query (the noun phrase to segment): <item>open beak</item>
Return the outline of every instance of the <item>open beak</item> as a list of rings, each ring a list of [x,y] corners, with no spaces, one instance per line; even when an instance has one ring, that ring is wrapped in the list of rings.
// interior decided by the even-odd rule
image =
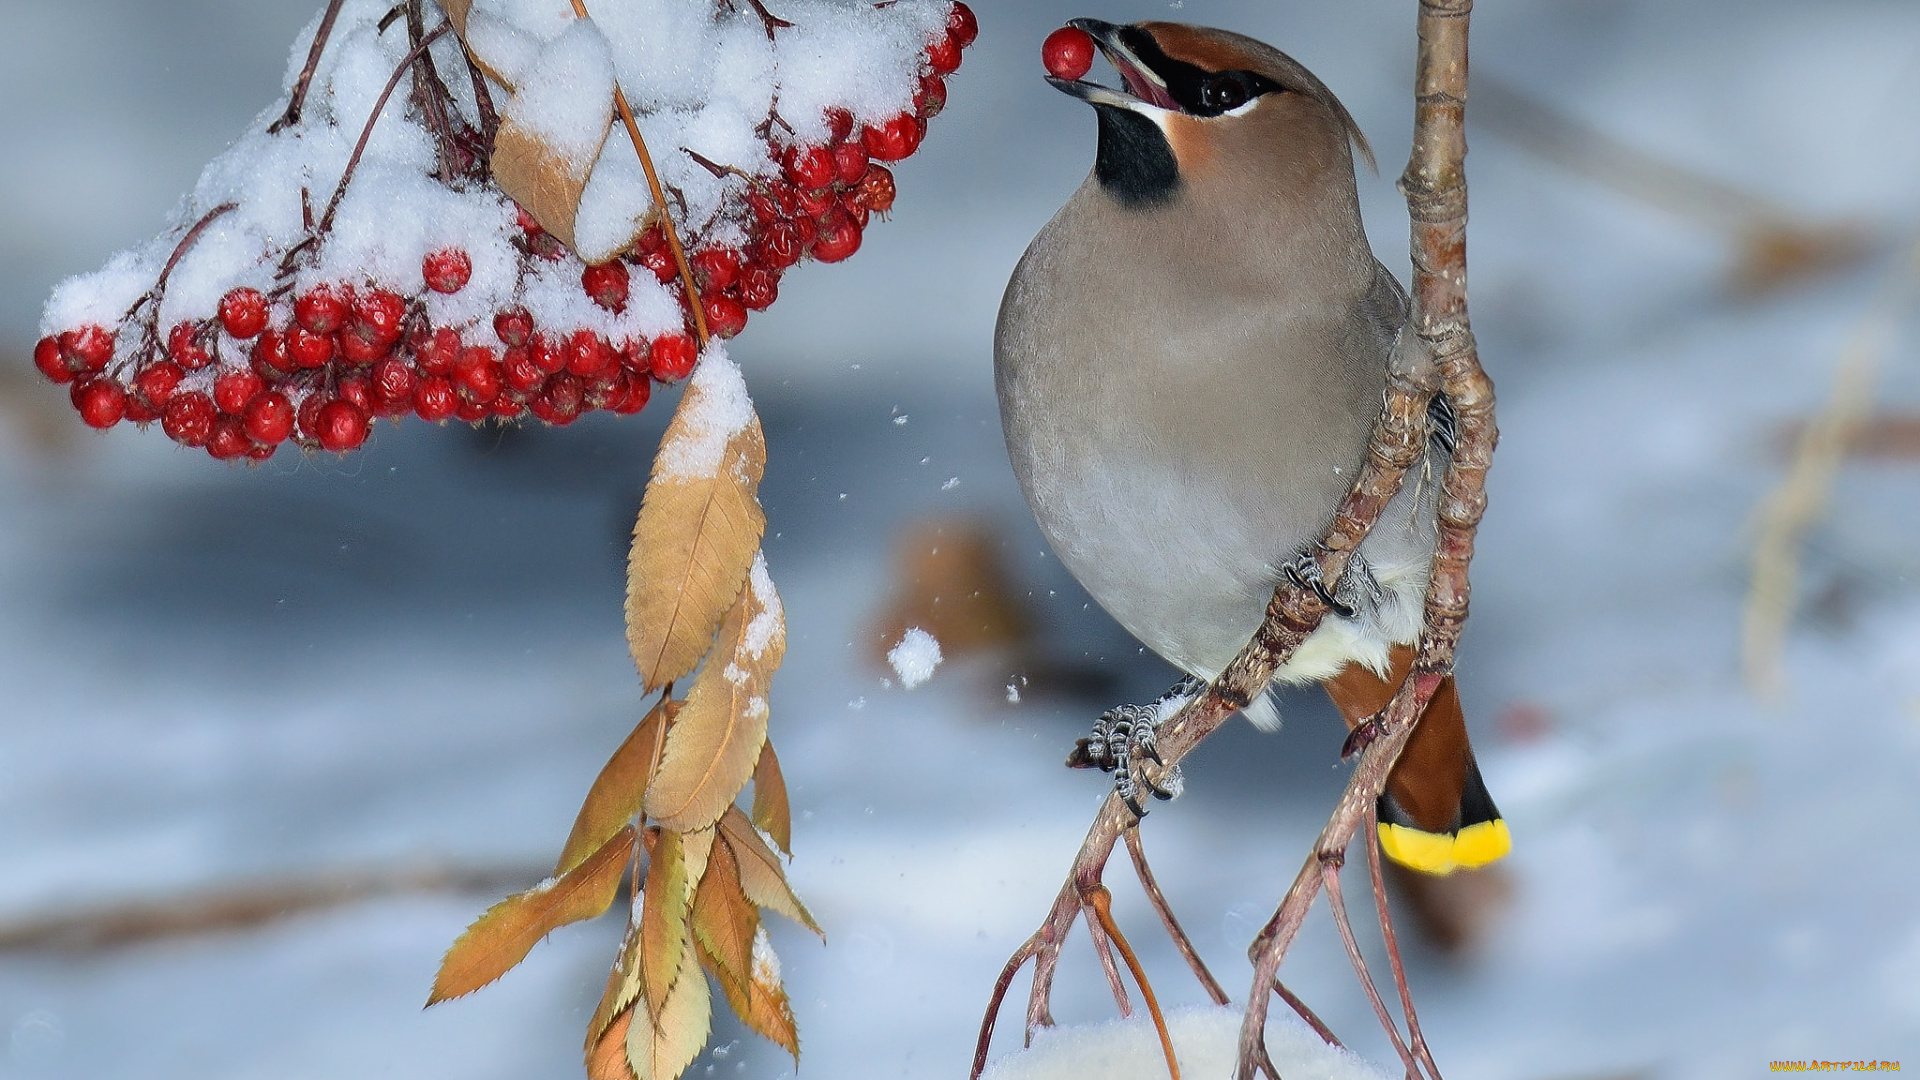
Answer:
[[[1138,111],[1144,105],[1168,111],[1179,111],[1163,80],[1142,62],[1123,40],[1122,33],[1130,28],[1095,19],[1077,18],[1067,24],[1087,33],[1119,74],[1126,87],[1124,92],[1082,80],[1069,80],[1047,75],[1047,81],[1058,90],[1095,105],[1107,105]]]

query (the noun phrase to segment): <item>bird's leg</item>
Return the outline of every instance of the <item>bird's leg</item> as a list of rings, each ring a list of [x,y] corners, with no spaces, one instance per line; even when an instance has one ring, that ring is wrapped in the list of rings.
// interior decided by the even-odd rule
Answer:
[[[1434,1080],[1441,1080],[1437,1066],[1424,1040],[1407,981],[1385,891],[1376,813],[1370,810],[1361,827],[1365,834],[1371,882],[1384,943],[1408,1028],[1408,1040],[1413,1053]]]
[[[1159,888],[1146,860],[1137,828],[1126,831],[1124,837],[1137,874],[1150,902],[1175,944],[1214,1003],[1221,1006],[1228,1004],[1229,998],[1214,978],[1178,922],[1169,904]]]
[[[1380,1022],[1387,1032],[1391,1042],[1404,1063],[1408,1080],[1421,1080],[1422,1074],[1419,1064],[1403,1039],[1372,979],[1352,929],[1339,883],[1339,872],[1344,862],[1344,852],[1333,852],[1321,855],[1321,871],[1330,909],[1354,970]]]
[[[1303,552],[1281,568],[1283,574],[1297,586],[1311,591],[1335,614],[1345,618],[1352,618],[1356,613],[1352,607],[1337,599],[1325,582],[1316,555],[1311,552]]]

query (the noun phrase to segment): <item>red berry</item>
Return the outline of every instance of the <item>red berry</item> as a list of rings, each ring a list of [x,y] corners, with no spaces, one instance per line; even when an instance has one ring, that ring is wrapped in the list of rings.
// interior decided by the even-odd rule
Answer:
[[[962,65],[962,46],[949,34],[938,38],[927,46],[925,53],[928,65],[934,73],[943,75],[952,73]]]
[[[206,447],[210,455],[219,460],[231,460],[244,456],[253,449],[254,443],[245,432],[239,418],[226,417],[217,421]]]
[[[134,384],[140,395],[152,406],[164,407],[171,398],[183,376],[180,366],[170,361],[163,360],[148,365],[140,370],[135,377]]]
[[[918,147],[924,135],[924,121],[913,115],[904,113],[894,117],[878,128],[867,126],[862,130],[862,140],[870,157],[883,161],[897,161],[910,156]]]
[[[539,370],[548,375],[558,373],[566,367],[567,359],[564,348],[557,346],[545,337],[537,335],[529,341],[528,352],[530,359]]]
[[[459,404],[459,400],[450,381],[443,377],[433,376],[420,380],[414,391],[413,400],[415,413],[423,419],[433,422],[442,422],[453,416]]]
[[[701,289],[705,291],[721,290],[726,288],[738,279],[740,270],[740,261],[737,253],[726,248],[704,248],[694,253],[689,260]]]
[[[776,301],[778,294],[778,274],[764,267],[755,266],[749,269],[744,276],[739,290],[741,302],[750,310],[765,310]]]
[[[799,241],[800,249],[803,253],[811,248],[818,235],[818,224],[812,216],[802,216],[794,219],[789,223],[794,230]]]
[[[868,168],[868,156],[863,145],[858,142],[846,142],[836,146],[833,151],[836,181],[845,185],[857,184]]]
[[[503,344],[511,347],[524,346],[533,333],[534,323],[531,315],[524,308],[513,308],[499,313],[495,316],[494,323],[496,334]]]
[[[356,320],[335,337],[338,352],[342,359],[352,366],[363,366],[371,364],[388,355],[391,343],[383,343],[370,336],[370,329],[366,324]]]
[[[580,380],[569,374],[563,373],[550,380],[546,389],[537,400],[543,402],[553,415],[540,417],[561,425],[569,424],[577,417],[584,403],[584,388]]]
[[[294,304],[294,316],[299,325],[313,334],[320,335],[330,334],[339,329],[346,317],[348,309],[345,298],[323,283],[297,298]]]
[[[251,399],[263,389],[263,383],[260,377],[248,367],[224,371],[214,380],[213,399],[224,413],[239,415]]]
[[[464,401],[472,403],[488,403],[498,396],[501,386],[493,350],[482,345],[463,349],[453,368],[452,381],[457,393]]]
[[[147,402],[138,395],[130,394],[126,397],[125,412],[125,419],[129,422],[143,425],[161,417],[164,410]]]
[[[94,428],[103,429],[112,427],[124,417],[127,398],[125,391],[118,383],[110,379],[96,378],[76,385],[72,393],[72,399],[84,422]]]
[[[453,414],[459,420],[470,423],[476,423],[494,415],[492,402],[484,402],[470,401],[456,396],[457,403]]]
[[[629,415],[643,410],[650,399],[651,391],[651,380],[645,373],[634,373],[629,375],[625,382],[625,394],[610,406],[617,413]]]
[[[263,461],[272,457],[276,447],[255,443],[247,452],[246,456],[250,459],[256,461]]]
[[[834,107],[825,110],[824,116],[828,126],[830,143],[842,143],[851,136],[854,126],[854,119],[851,113],[844,108]]]
[[[223,327],[230,336],[242,340],[251,338],[266,328],[268,315],[266,299],[259,291],[247,287],[239,287],[229,291],[220,301],[218,315]]]
[[[175,393],[167,405],[162,419],[163,429],[169,437],[184,445],[197,448],[205,445],[212,434],[218,415],[214,402],[203,392]]]
[[[576,375],[591,376],[605,369],[613,362],[614,354],[610,347],[588,330],[575,331],[567,341],[565,351],[566,369]]]
[[[838,203],[838,194],[832,187],[823,187],[803,194],[798,199],[800,212],[807,218],[819,219],[831,211]]]
[[[806,252],[798,230],[793,224],[783,221],[770,226],[755,244],[753,250],[753,257],[756,262],[775,270],[784,269],[797,263]]]
[[[287,356],[296,367],[310,369],[323,367],[332,359],[334,352],[334,338],[331,334],[313,332],[302,326],[295,326],[288,329],[285,339]]]
[[[416,378],[412,368],[403,360],[389,356],[373,367],[371,382],[374,393],[385,411],[404,411],[411,400],[416,382]]]
[[[643,376],[650,376],[650,346],[646,339],[640,338],[625,342],[621,350],[621,364],[628,372]]]
[[[670,250],[664,247],[642,254],[640,261],[643,266],[652,271],[658,281],[665,283],[672,281],[678,276],[677,264]]]
[[[458,248],[450,248],[431,253],[424,258],[423,273],[427,287],[443,294],[456,293],[466,286],[471,277],[472,266],[470,258],[466,252]]]
[[[353,404],[364,412],[372,414],[378,406],[370,380],[365,372],[355,372],[339,379],[335,389],[339,398]]]
[[[202,325],[192,322],[184,322],[175,325],[170,332],[168,352],[183,370],[198,370],[205,367],[212,361],[212,357],[199,340]]]
[[[947,31],[949,36],[962,48],[969,46],[978,38],[978,24],[975,15],[965,2],[956,2],[950,10]]]
[[[820,146],[796,146],[788,150],[785,156],[784,167],[785,175],[797,187],[803,190],[812,190],[827,186],[832,182],[834,175],[834,160],[832,154]]]
[[[896,197],[895,181],[892,172],[883,166],[874,164],[869,167],[852,194],[855,204],[873,212],[884,214],[889,211]]]
[[[58,384],[68,383],[73,377],[73,372],[68,368],[57,338],[50,336],[39,340],[35,346],[34,359],[37,368],[52,381]]]
[[[596,304],[606,309],[617,313],[624,310],[629,293],[629,275],[624,263],[616,261],[585,268],[581,279],[583,289]]]
[[[1045,68],[1054,77],[1066,80],[1077,80],[1085,76],[1092,66],[1096,46],[1091,36],[1079,28],[1067,26],[1057,29],[1047,36],[1042,45],[1042,55]]]
[[[245,433],[256,443],[274,447],[291,436],[295,422],[295,411],[287,396],[277,391],[268,390],[258,395],[247,404],[242,414],[242,422]]]
[[[337,399],[327,403],[319,410],[315,435],[323,448],[336,453],[342,453],[357,448],[365,442],[370,430],[370,418],[364,410],[349,401]]]
[[[834,215],[822,223],[821,232],[812,249],[813,256],[820,261],[830,263],[841,261],[849,257],[859,249],[862,237],[860,227],[849,217],[843,213]]]
[[[296,366],[288,356],[284,338],[276,331],[268,330],[261,333],[252,350],[252,367],[266,381],[280,381]]]
[[[737,300],[723,293],[715,293],[704,296],[702,301],[709,333],[722,338],[732,338],[744,329],[748,318],[747,309]]]
[[[766,193],[756,190],[748,193],[746,199],[755,224],[765,228],[780,220],[783,216],[775,199]]]
[[[429,375],[444,376],[450,373],[462,347],[459,333],[451,328],[443,327],[426,336],[416,347],[416,361],[421,370]]]
[[[351,307],[354,323],[349,332],[356,332],[368,341],[386,347],[399,340],[407,305],[401,297],[388,290],[377,289],[354,296]]]
[[[111,362],[114,352],[114,337],[98,325],[87,325],[75,330],[68,331],[59,335],[59,346],[70,370],[77,374],[84,371],[101,371]]]
[[[543,384],[548,374],[533,362],[530,350],[523,346],[508,348],[502,358],[501,371],[503,380],[510,389],[523,393],[531,392]]]
[[[930,73],[923,77],[913,99],[916,114],[923,118],[930,118],[942,112],[946,103],[947,95],[945,84],[941,76]]]
[[[652,343],[650,355],[652,376],[658,381],[671,382],[686,378],[692,371],[699,357],[694,342],[688,337],[678,334],[670,334],[657,339]]]

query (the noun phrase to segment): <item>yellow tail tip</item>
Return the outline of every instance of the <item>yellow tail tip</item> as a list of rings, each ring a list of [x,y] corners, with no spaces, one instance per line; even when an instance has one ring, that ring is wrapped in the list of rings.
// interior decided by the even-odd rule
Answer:
[[[1436,875],[1446,875],[1459,868],[1478,868],[1503,857],[1511,850],[1511,836],[1503,818],[1468,826],[1452,834],[1426,832],[1397,824],[1382,823],[1377,826],[1382,852],[1396,862],[1415,870]]]

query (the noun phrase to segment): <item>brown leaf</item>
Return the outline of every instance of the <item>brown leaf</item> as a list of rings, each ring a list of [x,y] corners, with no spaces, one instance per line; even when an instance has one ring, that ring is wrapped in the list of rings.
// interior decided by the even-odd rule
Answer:
[[[754,793],[750,814],[754,824],[773,839],[783,853],[791,857],[791,813],[785,781],[772,742],[768,741],[764,746],[753,777]]]
[[[640,963],[645,1000],[650,1010],[656,1012],[661,1009],[684,966],[689,911],[684,840],[681,834],[665,829],[660,832],[652,853],[644,885],[642,910],[639,922],[641,938]]]
[[[664,697],[648,713],[608,761],[594,781],[579,813],[558,864],[555,874],[564,874],[584,860],[640,810],[650,769],[654,766],[664,723],[671,721],[681,705],[677,702]]]
[[[645,795],[645,811],[665,828],[688,830],[710,827],[736,798],[754,772],[766,739],[769,683],[784,654],[785,636],[783,612],[762,558],[756,554],[747,585],[723,625],[712,652],[695,679],[684,706],[667,735],[665,752]]]
[[[799,1049],[796,1022],[779,976],[778,962],[772,950],[763,925],[756,930],[752,945],[753,964],[745,984],[737,987],[722,975],[719,979],[722,990],[735,1013],[755,1031],[789,1051],[798,1063]],[[719,972],[719,961],[703,947],[701,959],[709,968]]]
[[[539,940],[558,927],[603,914],[615,899],[632,849],[635,832],[631,827],[621,830],[575,870],[499,902],[474,922],[451,946],[442,961],[428,1005],[467,994],[491,982],[519,963]]]
[[[729,997],[737,990],[743,993],[751,973],[753,941],[760,922],[757,908],[746,898],[740,886],[736,862],[726,844],[716,844],[706,874],[701,881],[694,900],[692,926],[695,938],[723,985],[730,986]]]
[[[628,566],[627,628],[630,648],[648,691],[685,676],[708,652],[716,629],[742,592],[765,528],[765,516],[755,494],[766,464],[762,428],[749,403],[737,368],[717,354],[701,362],[661,443],[636,526]]]
[[[824,933],[788,885],[779,857],[764,842],[745,815],[736,807],[729,807],[718,823],[719,836],[724,840],[736,862],[741,886],[746,897],[761,908],[774,911],[812,930],[824,938]]]
[[[461,36],[464,42],[467,18],[472,5],[472,0],[439,0],[440,6],[445,12],[457,35]]]
[[[618,1017],[628,1012],[641,991],[641,969],[639,959],[641,940],[639,927],[630,922],[625,938],[609,975],[607,986],[588,1028],[586,1043],[589,1062]],[[624,1068],[625,1060],[623,1051],[620,1060]],[[624,1033],[619,1041],[624,1042]]]
[[[586,1059],[586,1072],[588,1080],[637,1080],[629,1062],[627,1044],[630,1026],[634,1018],[634,1009],[630,1007],[623,1011],[606,1026],[605,1030],[592,1040]]]
[[[514,120],[510,102],[496,134],[494,151],[490,160],[493,179],[501,190],[523,207],[550,233],[570,249],[574,246],[574,222],[594,159],[581,163],[568,160]]]
[[[657,1013],[649,1013],[645,998],[638,1000],[634,1008],[634,1021],[629,1028],[626,1046],[628,1061],[638,1080],[676,1080],[694,1060],[707,1043],[711,1028],[711,999],[706,979],[697,965],[689,964],[673,986],[662,1009]]]

